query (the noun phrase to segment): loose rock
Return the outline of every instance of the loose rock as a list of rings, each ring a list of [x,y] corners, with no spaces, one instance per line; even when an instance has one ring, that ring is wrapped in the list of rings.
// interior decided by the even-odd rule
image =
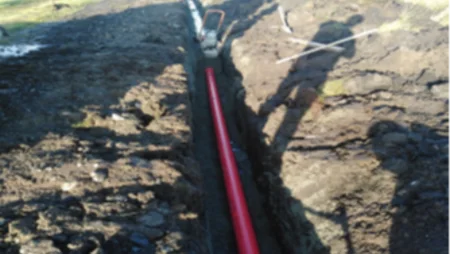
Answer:
[[[75,188],[75,187],[79,184],[75,181],[71,182],[66,182],[61,185],[61,187],[62,191],[67,192],[69,192]]]
[[[444,84],[442,85],[436,85],[432,86],[431,91],[432,94],[437,98],[443,99],[447,99],[448,97],[449,88],[449,84]]]
[[[59,254],[63,253],[60,250],[53,246],[53,242],[50,240],[32,240],[34,241],[30,241],[24,245],[21,246],[20,250],[20,254]]]
[[[155,227],[163,225],[165,222],[164,216],[161,214],[157,212],[152,211],[145,215],[140,218],[139,217],[139,222],[149,227]]]
[[[383,140],[387,145],[391,144],[392,145],[397,145],[407,143],[408,139],[408,137],[406,134],[398,132],[390,132],[392,133],[388,133],[383,136]]]
[[[108,169],[104,168],[99,168],[101,169],[97,169],[90,174],[91,177],[94,182],[99,182],[97,183],[103,182],[107,179],[108,175]]]

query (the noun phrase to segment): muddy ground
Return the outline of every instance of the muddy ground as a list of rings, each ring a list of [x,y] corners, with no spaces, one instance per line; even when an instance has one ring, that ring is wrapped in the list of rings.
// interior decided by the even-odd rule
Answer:
[[[254,172],[276,235],[285,253],[448,253],[448,26],[429,20],[437,11],[399,1],[287,1],[277,1],[287,10],[287,20],[294,33],[289,35],[281,29],[281,22],[275,4],[269,1],[203,1],[212,7],[225,9],[229,15],[227,25],[239,20],[231,30],[223,54],[237,71],[235,87],[238,106],[236,112],[247,150],[254,165]],[[277,60],[312,48],[288,42],[293,37],[327,43],[374,28],[380,28],[380,32],[341,45],[346,49],[341,53],[321,52],[279,65],[275,64]]]
[[[0,59],[0,229],[0,253],[9,253],[170,253],[205,252],[204,227],[200,220],[202,209],[201,175],[193,155],[191,123],[191,111],[187,83],[187,74],[184,68],[188,30],[185,24],[184,5],[176,1],[119,0],[100,2],[89,6],[64,23],[43,24],[27,32],[16,40],[37,41],[49,47],[21,58]]]
[[[217,8],[227,11],[223,33],[225,44],[221,57],[212,61],[203,58],[189,31],[189,19],[182,1],[114,0],[93,4],[61,23],[42,24],[21,34],[15,41],[35,41],[48,45],[45,49],[20,58],[0,59],[0,253],[236,253],[206,97],[203,67],[214,66],[226,118],[262,253],[448,253],[448,27],[429,19],[438,11],[399,1],[322,1],[206,0],[197,2],[202,9]],[[310,49],[287,41],[293,37],[325,43],[381,26],[381,32],[342,45],[346,50],[341,53],[322,52],[279,65],[275,64],[278,59]],[[285,8],[292,35],[285,33],[280,27],[277,3]]]

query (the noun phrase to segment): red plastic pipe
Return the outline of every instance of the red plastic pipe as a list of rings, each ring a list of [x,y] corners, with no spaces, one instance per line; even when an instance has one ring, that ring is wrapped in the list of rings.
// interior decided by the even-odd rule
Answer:
[[[220,160],[223,172],[225,185],[236,239],[238,250],[240,254],[259,254],[259,249],[257,241],[248,208],[242,187],[235,158],[232,150],[227,129],[222,110],[220,99],[218,94],[216,82],[214,74],[214,69],[209,67],[205,69],[206,73],[208,93],[211,111],[212,114]]]

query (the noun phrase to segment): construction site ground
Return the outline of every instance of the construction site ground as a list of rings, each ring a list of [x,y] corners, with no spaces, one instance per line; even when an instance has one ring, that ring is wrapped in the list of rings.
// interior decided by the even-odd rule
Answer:
[[[18,58],[0,58],[0,252],[29,254],[56,253],[236,253],[234,241],[207,102],[203,68],[211,64],[216,70],[225,113],[258,237],[264,253],[448,253],[448,23],[435,17],[448,6],[416,0],[351,1],[251,0],[203,0],[196,3],[203,9],[223,9],[227,15],[220,35],[224,42],[220,59],[210,62],[200,56],[192,31],[189,13],[182,0],[104,0],[92,4],[59,22],[44,23],[11,35],[8,44],[40,42],[45,48]],[[292,42],[290,38],[327,43],[376,28],[378,32],[338,45],[345,49],[339,53],[326,50],[280,64],[275,63],[280,59],[306,51],[312,47]],[[291,34],[282,29],[278,6],[283,7]]]

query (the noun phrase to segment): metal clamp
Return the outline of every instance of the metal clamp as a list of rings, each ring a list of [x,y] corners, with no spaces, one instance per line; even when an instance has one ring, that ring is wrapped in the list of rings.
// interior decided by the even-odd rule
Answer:
[[[205,26],[208,16],[213,13],[217,13],[221,16],[218,24],[215,30],[218,32],[222,25],[225,17],[225,12],[222,10],[215,9],[211,9],[206,11],[204,16],[203,18],[201,30],[203,30]]]
[[[220,52],[218,44],[218,31],[222,26],[225,16],[225,12],[221,10],[211,9],[206,12],[203,18],[202,25],[200,30],[202,32],[198,39],[201,47],[206,57],[210,58],[214,58],[218,56]],[[220,14],[220,19],[218,24],[215,30],[204,29],[209,15],[214,13]]]

